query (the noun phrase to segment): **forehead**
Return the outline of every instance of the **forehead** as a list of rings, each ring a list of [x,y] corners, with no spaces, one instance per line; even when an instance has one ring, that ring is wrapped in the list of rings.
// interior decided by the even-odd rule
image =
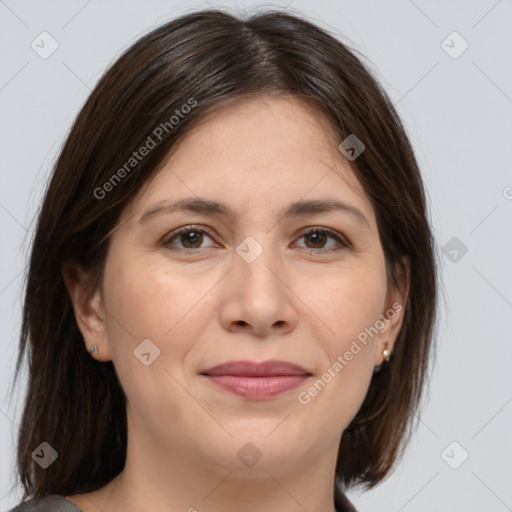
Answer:
[[[286,203],[328,195],[333,199],[354,203],[371,218],[373,209],[357,177],[345,158],[338,150],[338,136],[324,116],[315,108],[295,97],[258,97],[238,99],[208,114],[178,141],[168,154],[165,164],[136,197],[128,211],[132,214],[150,205],[167,200],[177,200],[185,196],[207,197],[231,204],[234,210],[243,210],[252,207],[265,211],[271,205],[282,208]]]
[[[175,161],[185,151],[194,149],[194,157],[200,160],[209,159],[211,155],[224,162],[243,162],[243,170],[250,166],[251,161],[260,168],[265,164],[280,164],[285,168],[290,167],[286,162],[297,167],[296,162],[302,158],[327,161],[341,157],[333,151],[337,146],[337,134],[323,114],[305,101],[293,96],[261,96],[235,99],[207,115],[190,131],[184,136],[169,154],[169,162]]]

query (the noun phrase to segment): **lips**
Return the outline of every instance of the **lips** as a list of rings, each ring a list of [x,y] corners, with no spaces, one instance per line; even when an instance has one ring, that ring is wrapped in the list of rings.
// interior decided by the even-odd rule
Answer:
[[[205,376],[220,389],[233,393],[246,399],[257,400],[269,399],[297,387],[312,375],[312,374],[299,365],[283,361],[274,360],[260,363],[249,361],[231,361],[213,367],[201,373]]]
[[[285,361],[272,360],[259,363],[251,361],[231,361],[217,365],[203,372],[203,375],[213,376],[230,375],[234,376],[255,377],[288,376],[306,376],[311,375],[308,371],[299,365]]]

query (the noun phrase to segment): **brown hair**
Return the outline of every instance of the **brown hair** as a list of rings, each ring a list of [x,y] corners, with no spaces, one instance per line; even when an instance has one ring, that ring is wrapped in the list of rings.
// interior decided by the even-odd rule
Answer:
[[[99,285],[110,236],[124,208],[159,167],[172,145],[201,118],[231,100],[249,95],[291,94],[305,99],[327,116],[341,142],[352,133],[365,144],[365,151],[351,164],[375,209],[390,285],[404,286],[403,256],[410,258],[410,287],[402,326],[390,361],[374,374],[364,404],[342,436],[336,470],[335,497],[343,485],[364,484],[369,488],[381,481],[390,471],[408,438],[428,375],[436,308],[437,284],[434,244],[427,216],[425,193],[413,150],[396,111],[388,97],[359,58],[334,36],[296,15],[275,11],[259,13],[244,20],[219,10],[205,10],[182,16],[148,33],[127,49],[101,78],[78,115],[56,163],[38,217],[26,285],[15,383],[28,345],[31,369],[18,440],[17,467],[25,498],[55,494],[69,495],[97,490],[115,477],[125,465],[127,434],[125,397],[111,361],[99,363],[87,353],[61,273],[66,265],[77,265],[92,272]],[[44,471],[30,455],[45,440],[59,453],[58,461]],[[127,168],[134,151],[145,144],[161,126],[159,142],[144,158]],[[178,122],[169,121],[183,111]]]

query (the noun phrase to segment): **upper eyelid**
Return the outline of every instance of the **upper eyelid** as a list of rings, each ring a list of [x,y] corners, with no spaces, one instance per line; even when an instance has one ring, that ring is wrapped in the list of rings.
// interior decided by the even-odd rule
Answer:
[[[312,231],[316,230],[325,232],[334,238],[338,238],[341,243],[348,246],[352,245],[345,235],[342,234],[331,228],[330,228],[315,225],[302,228],[295,236],[300,238]],[[188,231],[196,230],[205,232],[210,238],[214,239],[215,235],[210,232],[210,229],[205,226],[190,224],[192,225],[187,225],[177,228],[166,235],[163,239],[163,244],[169,244],[172,239]]]

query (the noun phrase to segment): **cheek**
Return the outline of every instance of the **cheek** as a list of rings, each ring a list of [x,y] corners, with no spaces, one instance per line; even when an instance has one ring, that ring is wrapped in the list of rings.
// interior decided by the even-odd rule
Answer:
[[[317,288],[315,293],[308,298],[308,306],[315,312],[325,325],[327,334],[325,348],[332,361],[349,349],[352,341],[359,337],[364,339],[364,333],[376,323],[385,303],[386,285],[384,270],[380,272],[373,261],[373,265],[361,265],[343,269],[336,275],[326,279],[323,286]],[[368,335],[368,341],[373,339]]]
[[[372,377],[374,368],[373,350],[371,346],[356,342],[352,343],[348,342],[339,342],[330,346],[329,362],[311,382],[309,387],[301,390],[298,400],[309,418],[314,418],[321,425],[327,439],[337,435],[348,426],[359,410],[367,394]]]
[[[121,359],[126,360],[126,354],[133,354],[133,350],[145,339],[150,339],[158,346],[158,340],[161,332],[171,328],[175,312],[175,308],[169,306],[169,301],[179,302],[174,298],[176,291],[165,282],[161,275],[157,275],[153,267],[141,263],[141,258],[132,257],[127,250],[123,256],[112,253],[106,263],[104,285],[106,306],[109,314],[108,335],[114,361],[118,364]]]
[[[329,411],[329,415],[333,423],[336,427],[333,431],[341,427],[343,430],[348,426],[359,410],[367,394],[373,373],[373,364],[368,355],[371,351],[367,348],[362,348],[360,352],[353,355],[350,361],[344,356],[338,361],[338,365],[334,364],[329,370],[329,375],[334,375],[321,393],[326,393],[323,405],[323,409]],[[322,379],[325,380],[325,373]]]
[[[121,361],[129,366],[133,365],[134,361],[126,359],[126,353],[129,357],[144,339],[149,339],[160,349],[161,362],[166,361],[171,346],[173,360],[182,358],[208,316],[203,310],[208,301],[202,300],[215,283],[216,277],[209,274],[186,272],[178,268],[171,269],[159,258],[148,257],[143,253],[131,253],[127,250],[123,256],[113,254],[106,267],[104,288],[105,292],[105,299],[111,318],[109,325],[109,338],[116,364]]]
[[[179,277],[172,279],[164,266],[144,252],[131,251],[127,249],[121,254],[113,252],[109,254],[109,258],[106,263],[104,288],[106,301],[112,314],[117,314],[116,319],[129,331],[149,337],[158,335],[163,327],[160,322],[171,322],[181,304],[177,298],[178,292],[182,293],[188,290],[180,290]]]
[[[385,300],[386,286],[384,267],[381,273],[374,261],[372,265],[346,268],[329,278],[329,285],[316,288],[317,292],[311,296],[308,305],[327,327],[321,343],[327,357],[317,380],[313,382],[311,387],[305,390],[301,403],[309,403],[319,414],[328,410],[333,423],[338,429],[340,425],[346,427],[359,409],[366,395],[373,374],[376,336],[371,329],[379,318]]]
[[[106,304],[109,312],[108,337],[114,366],[129,401],[149,419],[156,409],[162,412],[166,408],[178,407],[181,402],[186,403],[189,398],[169,372],[179,380],[183,379],[180,373],[181,363],[191,348],[201,327],[197,313],[201,311],[199,300],[211,286],[198,278],[194,281],[177,271],[170,272],[161,262],[153,261],[142,254],[131,257],[128,252],[116,260],[114,253],[106,267],[104,287]],[[145,359],[149,364],[144,364],[144,354],[149,354]]]

